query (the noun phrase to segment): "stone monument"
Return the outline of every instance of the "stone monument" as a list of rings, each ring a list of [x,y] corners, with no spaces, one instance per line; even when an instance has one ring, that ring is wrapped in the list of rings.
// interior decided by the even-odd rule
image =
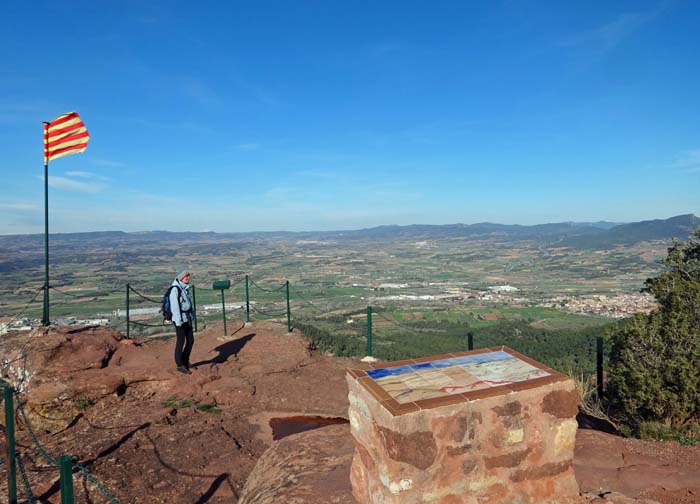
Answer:
[[[369,371],[348,369],[347,374],[349,389],[349,417],[356,448],[351,471],[353,494],[359,503],[427,503],[466,504],[507,503],[511,504],[580,502],[572,464],[577,424],[575,417],[578,409],[579,397],[570,378],[506,347],[483,349],[376,365]]]

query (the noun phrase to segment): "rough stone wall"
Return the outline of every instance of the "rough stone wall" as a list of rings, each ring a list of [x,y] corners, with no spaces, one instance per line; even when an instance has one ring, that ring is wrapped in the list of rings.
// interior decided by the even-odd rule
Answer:
[[[551,382],[539,387],[393,416],[352,376],[348,374],[351,431],[356,444],[351,473],[352,492],[359,503],[388,504],[438,503],[448,504],[507,503],[511,504],[580,502],[579,493],[573,470],[573,455],[577,425],[575,418],[578,404],[578,395],[571,380]]]

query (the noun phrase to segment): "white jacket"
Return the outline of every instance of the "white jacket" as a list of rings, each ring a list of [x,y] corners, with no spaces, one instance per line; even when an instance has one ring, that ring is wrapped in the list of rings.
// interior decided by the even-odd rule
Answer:
[[[171,289],[170,294],[170,307],[172,314],[172,321],[178,328],[184,323],[194,321],[194,316],[193,305],[189,289],[189,285],[184,283],[177,279],[175,279],[171,285],[176,288]]]

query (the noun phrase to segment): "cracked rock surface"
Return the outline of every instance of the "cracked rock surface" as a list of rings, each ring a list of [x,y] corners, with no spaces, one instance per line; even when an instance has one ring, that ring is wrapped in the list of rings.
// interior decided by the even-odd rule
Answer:
[[[123,503],[234,503],[258,459],[273,443],[269,419],[298,415],[347,416],[347,390],[343,371],[358,362],[319,355],[309,349],[308,340],[298,334],[287,335],[283,325],[259,322],[246,329],[241,322],[229,325],[242,328],[226,338],[220,325],[215,324],[195,334],[191,376],[176,372],[173,355],[174,341],[136,341],[123,339],[120,333],[104,328],[49,328],[4,340],[0,352],[12,364],[3,366],[5,379],[18,386],[31,425],[51,457],[66,453],[74,455]],[[60,502],[58,474],[35,448],[18,414],[18,448],[39,502]],[[75,475],[76,502],[106,502],[95,487]],[[0,495],[6,495],[5,465],[0,466]]]

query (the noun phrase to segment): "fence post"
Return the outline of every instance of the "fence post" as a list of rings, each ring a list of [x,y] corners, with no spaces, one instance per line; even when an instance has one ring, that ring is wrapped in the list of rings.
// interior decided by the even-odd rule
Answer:
[[[72,464],[71,455],[65,454],[60,456],[60,482],[61,504],[74,504],[73,480],[72,477]]]
[[[372,310],[371,306],[367,306],[367,355],[371,357],[372,355]]]
[[[597,338],[597,353],[596,357],[597,365],[597,381],[596,383],[599,396],[602,396],[604,393],[604,388],[603,365],[603,337],[599,336]]]
[[[5,385],[4,390],[5,414],[5,424],[7,447],[6,460],[8,479],[8,499],[9,504],[17,504],[16,460],[15,455],[15,437],[14,414],[13,389],[10,385]]]
[[[194,332],[198,332],[197,323],[197,313],[196,296],[196,292],[195,287],[193,284],[191,288],[192,292],[193,309],[194,321]]]
[[[249,291],[249,277],[246,273],[245,278],[245,282],[246,304],[246,323],[250,323],[250,312]]]
[[[224,335],[227,336],[227,328],[226,319],[225,306],[224,289],[221,289],[222,305],[222,310],[224,329]]]
[[[474,345],[473,338],[474,337],[473,332],[469,331],[467,335],[468,337],[468,350],[470,351],[474,349]]]
[[[130,340],[130,322],[129,309],[130,301],[129,303],[130,297],[130,285],[128,282],[126,285],[126,338]]]
[[[287,320],[288,332],[291,333],[292,331],[291,322],[290,301],[290,291],[289,289],[290,285],[288,279],[286,282],[286,291],[287,313]]]

